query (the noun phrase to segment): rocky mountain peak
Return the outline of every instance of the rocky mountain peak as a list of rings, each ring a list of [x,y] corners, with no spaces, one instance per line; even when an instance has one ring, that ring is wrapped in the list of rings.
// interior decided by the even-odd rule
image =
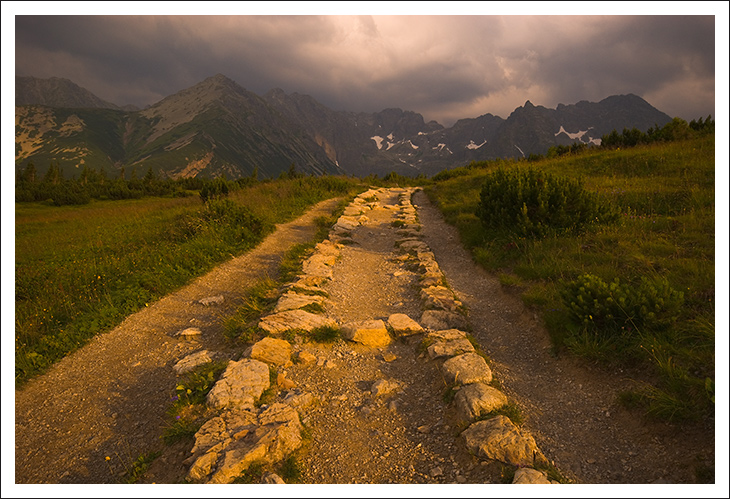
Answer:
[[[92,108],[121,109],[119,106],[101,99],[88,90],[65,78],[55,77],[44,79],[27,76],[15,76],[15,105],[39,105],[51,107],[70,108]]]

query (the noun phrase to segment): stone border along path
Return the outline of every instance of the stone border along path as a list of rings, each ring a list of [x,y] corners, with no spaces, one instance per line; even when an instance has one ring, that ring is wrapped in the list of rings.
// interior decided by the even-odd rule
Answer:
[[[327,240],[317,244],[314,253],[303,264],[302,274],[282,293],[272,314],[261,318],[259,327],[270,335],[251,346],[240,361],[231,361],[208,395],[206,404],[220,414],[206,422],[195,435],[195,443],[187,460],[189,480],[199,483],[231,483],[254,462],[279,463],[302,446],[304,441],[302,419],[309,421],[308,413],[331,394],[301,390],[294,379],[295,371],[335,368],[336,361],[313,355],[310,344],[303,341],[305,334],[321,327],[338,328],[347,344],[360,349],[348,352],[354,357],[381,354],[385,362],[395,359],[395,355],[381,352],[396,339],[417,339],[415,354],[424,349],[419,358],[434,362],[444,382],[455,394],[453,401],[457,419],[465,428],[457,438],[473,457],[517,466],[513,483],[551,483],[545,473],[536,469],[551,466],[531,435],[502,414],[483,421],[480,417],[506,405],[508,400],[504,393],[490,384],[493,378],[490,368],[463,329],[469,328],[461,303],[447,285],[433,254],[422,240],[416,210],[410,199],[416,188],[402,189],[371,189],[357,196],[334,225]],[[391,227],[397,234],[395,261],[418,272],[422,312],[419,323],[407,314],[391,313],[386,320],[376,318],[338,321],[324,314],[302,310],[312,304],[329,310],[333,305],[326,285],[338,277],[333,270],[345,251],[355,248],[352,232],[369,224],[368,210],[385,209],[395,213]],[[370,395],[375,398],[392,395],[402,387],[398,381],[381,377],[370,385]],[[176,371],[184,372],[210,360],[210,354],[205,350],[181,360]],[[271,389],[270,372],[276,372],[278,394],[275,402],[257,407],[256,402],[266,390]],[[431,483],[443,481],[443,466],[434,466],[428,475],[422,473],[419,478]],[[360,407],[360,415],[368,415],[377,409],[377,401]],[[280,476],[270,473],[264,477],[264,483],[284,483]],[[384,205],[381,200],[396,195],[399,205]],[[383,437],[382,431],[372,430],[366,438]],[[398,411],[398,401],[392,398],[387,408]],[[369,480],[366,473],[363,477],[345,477],[345,481]],[[347,394],[330,398],[332,402],[348,400]],[[424,425],[417,430],[427,434],[431,427]],[[455,481],[465,483],[465,479],[457,472]],[[418,475],[410,465],[411,479]]]

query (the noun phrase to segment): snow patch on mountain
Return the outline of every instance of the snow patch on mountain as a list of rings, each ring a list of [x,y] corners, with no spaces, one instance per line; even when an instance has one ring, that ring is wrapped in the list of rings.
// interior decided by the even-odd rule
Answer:
[[[487,141],[485,140],[480,144],[478,145],[472,140],[471,139],[469,144],[465,146],[467,149],[474,150],[478,149],[484,145],[485,145]]]
[[[590,144],[598,145],[600,146],[602,142],[600,138],[594,138],[590,136],[587,137],[588,140],[585,140],[584,138],[588,132],[594,128],[590,126],[588,129],[583,131],[579,130],[579,131],[575,133],[571,133],[565,130],[561,124],[559,131],[553,135],[557,136],[563,133],[573,140],[578,140],[583,143]]]
[[[382,143],[384,139],[382,137],[378,136],[375,136],[371,137],[371,140],[374,140],[378,149],[382,149]]]
[[[566,134],[569,138],[574,140],[577,139],[583,142],[583,137],[587,132],[593,128],[594,127],[589,127],[587,130],[583,131],[579,131],[575,133],[571,133],[565,130],[563,126],[561,124],[560,129],[557,133],[553,135],[557,136],[561,133],[562,133]]]
[[[444,143],[440,143],[436,146],[431,148],[434,150],[438,150],[438,152],[442,152],[445,149],[449,154],[453,154],[453,153]]]

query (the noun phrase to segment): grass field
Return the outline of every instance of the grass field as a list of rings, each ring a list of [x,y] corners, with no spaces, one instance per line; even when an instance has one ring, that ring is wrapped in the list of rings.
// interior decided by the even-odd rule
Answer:
[[[611,368],[617,366],[634,368],[637,378],[637,390],[622,395],[623,402],[643,406],[649,413],[665,420],[683,420],[707,417],[714,413],[715,345],[715,181],[714,136],[687,141],[636,147],[624,150],[597,150],[578,155],[529,162],[486,162],[459,168],[442,174],[425,190],[450,222],[458,228],[463,242],[478,263],[499,277],[504,287],[520,294],[527,305],[540,312],[551,335],[556,353],[568,351]],[[529,167],[580,181],[586,190],[595,194],[621,212],[619,222],[591,226],[580,235],[556,235],[535,239],[518,237],[508,231],[486,229],[475,213],[486,177],[497,168]],[[656,282],[663,280],[684,299],[670,324],[645,326],[629,317],[624,328],[611,331],[575,320],[564,297],[568,285],[587,273],[609,284],[618,278],[623,290],[639,288],[643,278]]]
[[[15,384],[20,385],[99,333],[111,329],[128,315],[176,289],[220,263],[253,247],[272,231],[275,224],[294,219],[315,203],[328,198],[348,195],[361,188],[357,180],[337,177],[307,177],[266,182],[232,192],[226,200],[216,201],[205,207],[198,196],[182,198],[146,198],[137,200],[99,201],[88,205],[55,207],[32,203],[16,203],[15,209]]]

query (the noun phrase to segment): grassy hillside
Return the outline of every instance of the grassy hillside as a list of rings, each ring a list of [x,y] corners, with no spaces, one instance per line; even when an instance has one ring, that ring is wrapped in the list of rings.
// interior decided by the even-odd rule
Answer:
[[[82,345],[95,335],[113,328],[128,315],[176,289],[222,262],[255,246],[279,223],[294,219],[315,203],[325,199],[349,194],[361,188],[356,180],[337,177],[308,177],[260,183],[232,192],[227,199],[212,201],[205,207],[198,196],[179,198],[150,198],[114,201],[97,201],[87,205],[54,207],[36,203],[15,203],[15,308],[16,382],[21,384]]]
[[[498,275],[504,286],[520,294],[524,302],[542,315],[557,352],[567,352],[605,364],[609,368],[632,368],[638,383],[634,392],[621,395],[625,403],[645,406],[649,413],[669,420],[694,419],[714,414],[715,344],[715,175],[714,136],[620,150],[601,150],[532,162],[498,162],[476,163],[439,174],[425,191],[459,230],[464,244],[483,267]],[[580,182],[587,191],[619,213],[618,222],[591,225],[581,233],[558,232],[538,238],[518,236],[512,230],[486,227],[476,214],[484,181],[497,169],[512,170],[529,166],[545,173]],[[605,303],[627,297],[617,316],[607,313]],[[628,312],[626,302],[641,302]]]

